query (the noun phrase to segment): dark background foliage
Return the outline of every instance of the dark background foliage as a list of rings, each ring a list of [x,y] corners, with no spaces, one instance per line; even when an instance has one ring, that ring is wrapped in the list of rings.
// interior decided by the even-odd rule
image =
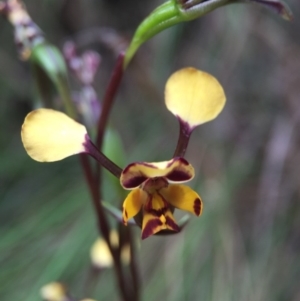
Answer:
[[[198,174],[191,184],[203,197],[205,208],[202,218],[193,217],[182,233],[167,237],[153,237],[140,243],[139,257],[144,300],[191,300],[232,301],[299,300],[300,255],[300,144],[299,133],[300,111],[300,35],[299,6],[297,0],[289,0],[295,18],[294,22],[286,22],[270,12],[256,5],[232,5],[221,8],[200,19],[168,29],[143,45],[125,74],[111,117],[111,125],[119,131],[126,151],[126,163],[137,160],[156,161],[170,158],[176,144],[178,124],[165,108],[163,91],[166,80],[173,71],[186,66],[192,66],[212,73],[223,84],[227,97],[227,104],[221,115],[214,121],[198,128],[194,133],[186,156],[195,167]],[[20,141],[20,128],[26,114],[33,109],[34,89],[30,65],[18,60],[13,41],[12,27],[0,18],[0,267],[0,300],[40,301],[39,290],[42,285],[54,280],[64,281],[78,298],[92,297],[98,300],[118,300],[112,270],[103,270],[94,286],[89,280],[90,270],[89,249],[96,237],[95,220],[84,179],[76,156],[53,164],[42,164],[32,161],[26,154]],[[162,1],[139,1],[51,0],[25,1],[32,17],[43,30],[50,41],[61,48],[66,40],[75,40],[80,50],[93,49],[100,52],[102,61],[96,82],[96,90],[102,98],[116,55],[107,44],[107,39],[114,37],[113,48],[117,48],[132,36],[136,27],[147,14]],[[112,198],[113,192],[107,191],[107,199]],[[73,90],[78,89],[76,82],[72,81]]]

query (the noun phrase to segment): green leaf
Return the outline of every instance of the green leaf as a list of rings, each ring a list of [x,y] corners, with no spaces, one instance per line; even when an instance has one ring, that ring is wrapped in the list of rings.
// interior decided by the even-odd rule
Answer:
[[[66,111],[69,116],[76,119],[76,112],[72,100],[68,82],[68,78],[66,65],[63,57],[60,51],[54,46],[48,43],[43,43],[38,45],[32,49],[32,53],[30,57],[30,61],[32,62],[33,70],[37,86],[38,91],[40,95],[45,103],[45,105],[49,107],[52,101],[52,86],[54,85],[64,105]]]

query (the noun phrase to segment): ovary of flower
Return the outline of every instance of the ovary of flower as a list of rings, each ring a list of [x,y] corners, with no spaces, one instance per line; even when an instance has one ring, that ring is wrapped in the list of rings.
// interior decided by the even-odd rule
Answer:
[[[132,190],[128,195],[123,204],[123,221],[125,225],[129,219],[135,216],[142,210],[143,215],[142,230],[142,240],[162,230],[169,230],[179,232],[180,230],[172,214],[173,207],[191,212],[197,216],[201,215],[203,207],[201,198],[197,193],[187,186],[179,184],[189,181],[194,177],[194,168],[183,158],[178,157],[167,161],[155,163],[141,162],[132,163],[125,168],[121,174],[120,181],[124,189]]]
[[[191,130],[197,126],[213,119],[221,112],[226,102],[226,98],[222,87],[215,77],[207,73],[194,68],[188,67],[173,73],[166,83],[165,92],[165,102],[168,109],[170,111],[182,122],[186,123]]]

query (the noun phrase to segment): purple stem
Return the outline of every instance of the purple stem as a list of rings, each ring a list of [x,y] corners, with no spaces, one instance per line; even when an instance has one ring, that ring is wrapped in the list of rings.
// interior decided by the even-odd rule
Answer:
[[[102,153],[90,139],[86,134],[86,141],[84,145],[86,150],[86,153],[93,157],[95,159],[104,167],[108,170],[119,179],[122,172],[122,169],[113,162]]]
[[[112,75],[107,89],[103,99],[101,114],[98,123],[98,129],[96,141],[96,145],[101,151],[102,147],[103,139],[109,115],[110,112],[112,107],[114,98],[120,84],[123,74],[123,70],[124,52],[121,52],[118,57],[116,65]]]
[[[176,149],[174,153],[173,157],[184,157],[189,141],[191,134],[193,130],[187,123],[178,118],[180,126],[180,131],[179,135]]]
[[[130,262],[130,269],[132,277],[133,283],[134,295],[135,299],[133,300],[139,300],[139,296],[140,292],[139,293],[140,287],[140,279],[138,270],[138,266],[136,252],[136,247],[134,239],[134,235],[131,227],[128,227],[127,229],[130,248],[130,253],[131,257]]]
[[[90,139],[87,139],[87,143],[85,146],[87,147],[88,153],[98,161],[113,174],[119,179],[122,171],[116,164],[111,161],[101,152],[103,141],[105,131],[108,119],[113,103],[114,98],[117,92],[123,76],[123,71],[124,52],[120,53],[114,70],[107,89],[103,99],[101,114],[98,123],[98,128],[96,140],[96,145],[93,144]],[[116,268],[116,272],[121,290],[124,300],[129,300],[131,301],[139,300],[138,291],[137,269],[133,252],[132,255],[131,271],[134,283],[134,300],[130,297],[131,293],[126,289],[123,269],[120,260],[120,250],[115,250],[111,248],[111,244],[109,243],[110,250],[113,256]],[[93,182],[92,186],[97,192],[100,200],[100,191],[98,187],[101,187],[101,177],[100,168],[97,168],[95,176],[92,176]],[[131,251],[134,247],[133,240],[131,237],[130,242]],[[102,203],[101,205],[101,210],[103,210]]]
[[[120,290],[124,301],[131,301],[125,283],[124,272],[122,268],[122,264],[120,260],[119,251],[113,248],[110,242],[109,235],[109,231],[108,222],[101,202],[100,201],[100,192],[98,188],[98,184],[94,177],[88,157],[87,158],[84,153],[80,155],[81,163],[84,171],[85,177],[89,186],[92,197],[94,207],[96,212],[98,225],[99,234],[102,234],[104,238],[107,243],[115,263],[115,270]]]

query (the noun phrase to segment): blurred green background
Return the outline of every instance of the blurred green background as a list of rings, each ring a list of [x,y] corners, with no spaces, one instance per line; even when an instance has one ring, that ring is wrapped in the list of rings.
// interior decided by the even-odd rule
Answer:
[[[264,301],[269,300],[296,301],[300,300],[300,85],[300,8],[297,0],[288,0],[295,17],[293,22],[287,22],[257,5],[232,5],[221,8],[200,19],[174,27],[158,35],[142,47],[126,72],[110,120],[112,126],[120,132],[126,153],[126,164],[138,160],[152,161],[169,159],[176,145],[178,126],[177,121],[164,107],[164,85],[169,75],[181,67],[192,66],[206,71],[217,77],[224,87],[227,98],[225,109],[217,119],[196,129],[192,137],[186,157],[195,167],[197,175],[190,185],[202,195],[205,208],[201,218],[192,217],[190,222],[180,234],[171,236],[154,236],[140,243],[139,257],[142,286],[142,300]],[[92,297],[98,300],[120,300],[115,287],[113,270],[102,270],[95,286],[89,284],[90,267],[89,252],[91,245],[97,237],[96,222],[78,158],[72,157],[60,162],[43,164],[30,160],[21,145],[20,128],[25,116],[33,107],[34,89],[30,66],[18,60],[10,24],[0,18],[0,276],[0,300],[39,301],[39,288],[50,281],[58,280],[67,284],[77,298]],[[103,45],[103,40],[112,38],[117,47],[130,38],[143,18],[162,1],[114,0],[47,0],[39,1],[27,0],[26,5],[33,19],[44,31],[48,39],[61,49],[66,40],[75,40],[80,50],[93,49],[101,53],[102,60],[95,87],[101,99],[115,61],[115,54]],[[114,192],[106,188],[105,194],[106,200],[113,201]],[[72,80],[72,90],[79,89]],[[137,239],[141,232],[136,228]]]

